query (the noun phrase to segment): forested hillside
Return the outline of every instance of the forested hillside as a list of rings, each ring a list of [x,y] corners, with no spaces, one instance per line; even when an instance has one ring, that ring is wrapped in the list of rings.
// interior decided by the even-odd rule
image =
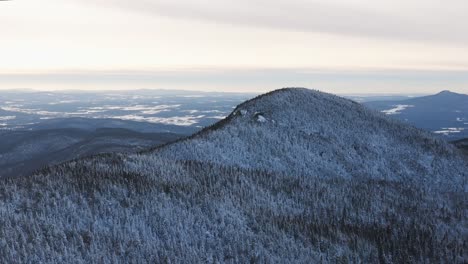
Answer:
[[[467,261],[467,178],[468,164],[459,150],[427,133],[392,120],[351,101],[331,95],[304,89],[284,89],[264,95],[240,105],[228,118],[187,139],[139,154],[125,155],[103,155],[54,166],[32,176],[0,180],[0,263],[42,262],[53,263],[217,263],[222,262],[249,263],[463,263]]]

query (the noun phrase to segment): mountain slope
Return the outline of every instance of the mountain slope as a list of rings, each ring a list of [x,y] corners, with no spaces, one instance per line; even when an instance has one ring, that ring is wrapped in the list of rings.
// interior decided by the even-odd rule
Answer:
[[[0,180],[0,234],[4,239],[0,245],[0,262],[151,263],[225,262],[244,263],[429,263],[464,263],[468,258],[465,248],[468,229],[466,195],[467,165],[458,149],[419,130],[388,119],[353,102],[330,95],[303,89],[285,89],[268,94],[242,104],[228,118],[190,138],[144,153],[128,155],[103,155],[71,162],[49,168],[33,176]]]
[[[420,128],[435,132],[451,140],[468,137],[468,95],[455,93],[448,91],[443,91],[437,94],[428,96],[412,98],[407,100],[366,102],[365,105],[369,107],[386,113],[392,117],[412,124]]]

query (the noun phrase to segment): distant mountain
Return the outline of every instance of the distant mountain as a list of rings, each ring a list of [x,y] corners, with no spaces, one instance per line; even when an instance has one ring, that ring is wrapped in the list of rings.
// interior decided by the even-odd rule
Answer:
[[[102,153],[123,152],[135,152],[147,148],[163,144],[180,138],[182,136],[171,133],[141,133],[126,129],[112,128],[92,130],[87,130],[72,128],[62,128],[60,129],[54,129],[27,131],[8,131],[0,132],[1,141],[0,142],[0,177],[14,177],[23,176],[43,167],[78,158]]]
[[[332,95],[305,89],[282,89],[258,97],[241,104],[225,119],[188,138],[142,153],[98,156],[77,160],[48,168],[32,176],[0,180],[0,204],[1,224],[0,262],[40,262],[193,263],[439,263],[465,263],[468,257],[465,247],[468,229],[466,195],[468,172],[467,160],[457,148],[433,135],[366,108],[358,103]]]
[[[468,95],[455,93],[448,91],[444,91],[434,95],[414,98],[406,100],[365,102],[364,104],[369,107],[383,112],[388,115],[413,125],[420,128],[432,131],[450,140],[453,140],[468,137]]]

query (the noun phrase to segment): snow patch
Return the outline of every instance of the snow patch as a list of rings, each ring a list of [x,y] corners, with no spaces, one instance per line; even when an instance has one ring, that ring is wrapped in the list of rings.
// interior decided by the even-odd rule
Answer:
[[[132,111],[141,111],[141,112],[146,114],[154,112],[155,113],[161,112],[168,109],[177,108],[181,106],[180,104],[176,104],[174,105],[159,105],[155,106],[143,105],[123,106],[114,106],[108,105],[101,107],[91,107],[88,109],[93,110],[113,110]]]
[[[264,116],[260,115],[257,115],[257,121],[261,123],[265,123],[267,120]]]
[[[383,110],[382,112],[388,115],[402,114],[401,113],[401,112],[408,108],[413,107],[415,106],[413,105],[393,105],[394,108],[386,110]]]
[[[222,115],[218,115],[216,116],[212,116],[208,118],[219,119],[220,120],[225,118],[227,117]]]
[[[6,121],[16,119],[16,116],[0,116],[0,121]]]
[[[465,128],[442,128],[442,130],[434,131],[433,133],[437,134],[448,135],[450,134],[459,133],[465,130]]]
[[[62,101],[52,102],[48,103],[48,105],[53,105],[66,104],[77,103],[80,101],[76,100],[60,100]]]
[[[191,116],[193,115],[187,116],[177,116],[165,118],[161,117],[146,117],[135,115],[125,115],[121,116],[108,116],[107,118],[136,121],[143,122],[155,123],[159,123],[171,125],[186,126],[190,126],[198,123],[200,119],[205,117],[205,115]]]

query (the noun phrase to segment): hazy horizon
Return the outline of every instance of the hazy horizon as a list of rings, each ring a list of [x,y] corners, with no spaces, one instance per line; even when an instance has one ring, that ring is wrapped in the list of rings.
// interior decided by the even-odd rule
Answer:
[[[304,88],[321,92],[335,94],[339,96],[350,97],[366,97],[370,98],[377,97],[400,97],[400,96],[409,98],[434,95],[440,93],[448,91],[449,92],[468,95],[467,91],[462,91],[460,92],[448,89],[434,92],[379,92],[342,92],[344,93],[336,92],[328,92],[318,89],[313,89],[306,87],[278,87],[273,89],[264,91],[217,91],[189,89],[150,88],[119,89],[49,89],[19,88],[1,89],[1,91],[13,93],[47,93],[70,94],[76,93],[79,94],[90,94],[123,93],[121,94],[144,92],[168,92],[176,94],[179,93],[193,93],[194,96],[205,93],[210,94],[240,94],[254,96],[269,92],[286,88]]]
[[[463,33],[468,31],[468,25],[464,18],[468,5],[466,1],[415,0],[410,2],[399,0],[384,3],[368,0],[323,0],[227,1],[186,0],[178,1],[159,0],[131,2],[119,0],[64,0],[22,1],[0,1],[0,29],[2,33],[0,49],[0,89],[73,90],[106,90],[165,89],[261,93],[284,87],[304,87],[340,94],[430,94],[445,90],[468,93],[468,37]]]

